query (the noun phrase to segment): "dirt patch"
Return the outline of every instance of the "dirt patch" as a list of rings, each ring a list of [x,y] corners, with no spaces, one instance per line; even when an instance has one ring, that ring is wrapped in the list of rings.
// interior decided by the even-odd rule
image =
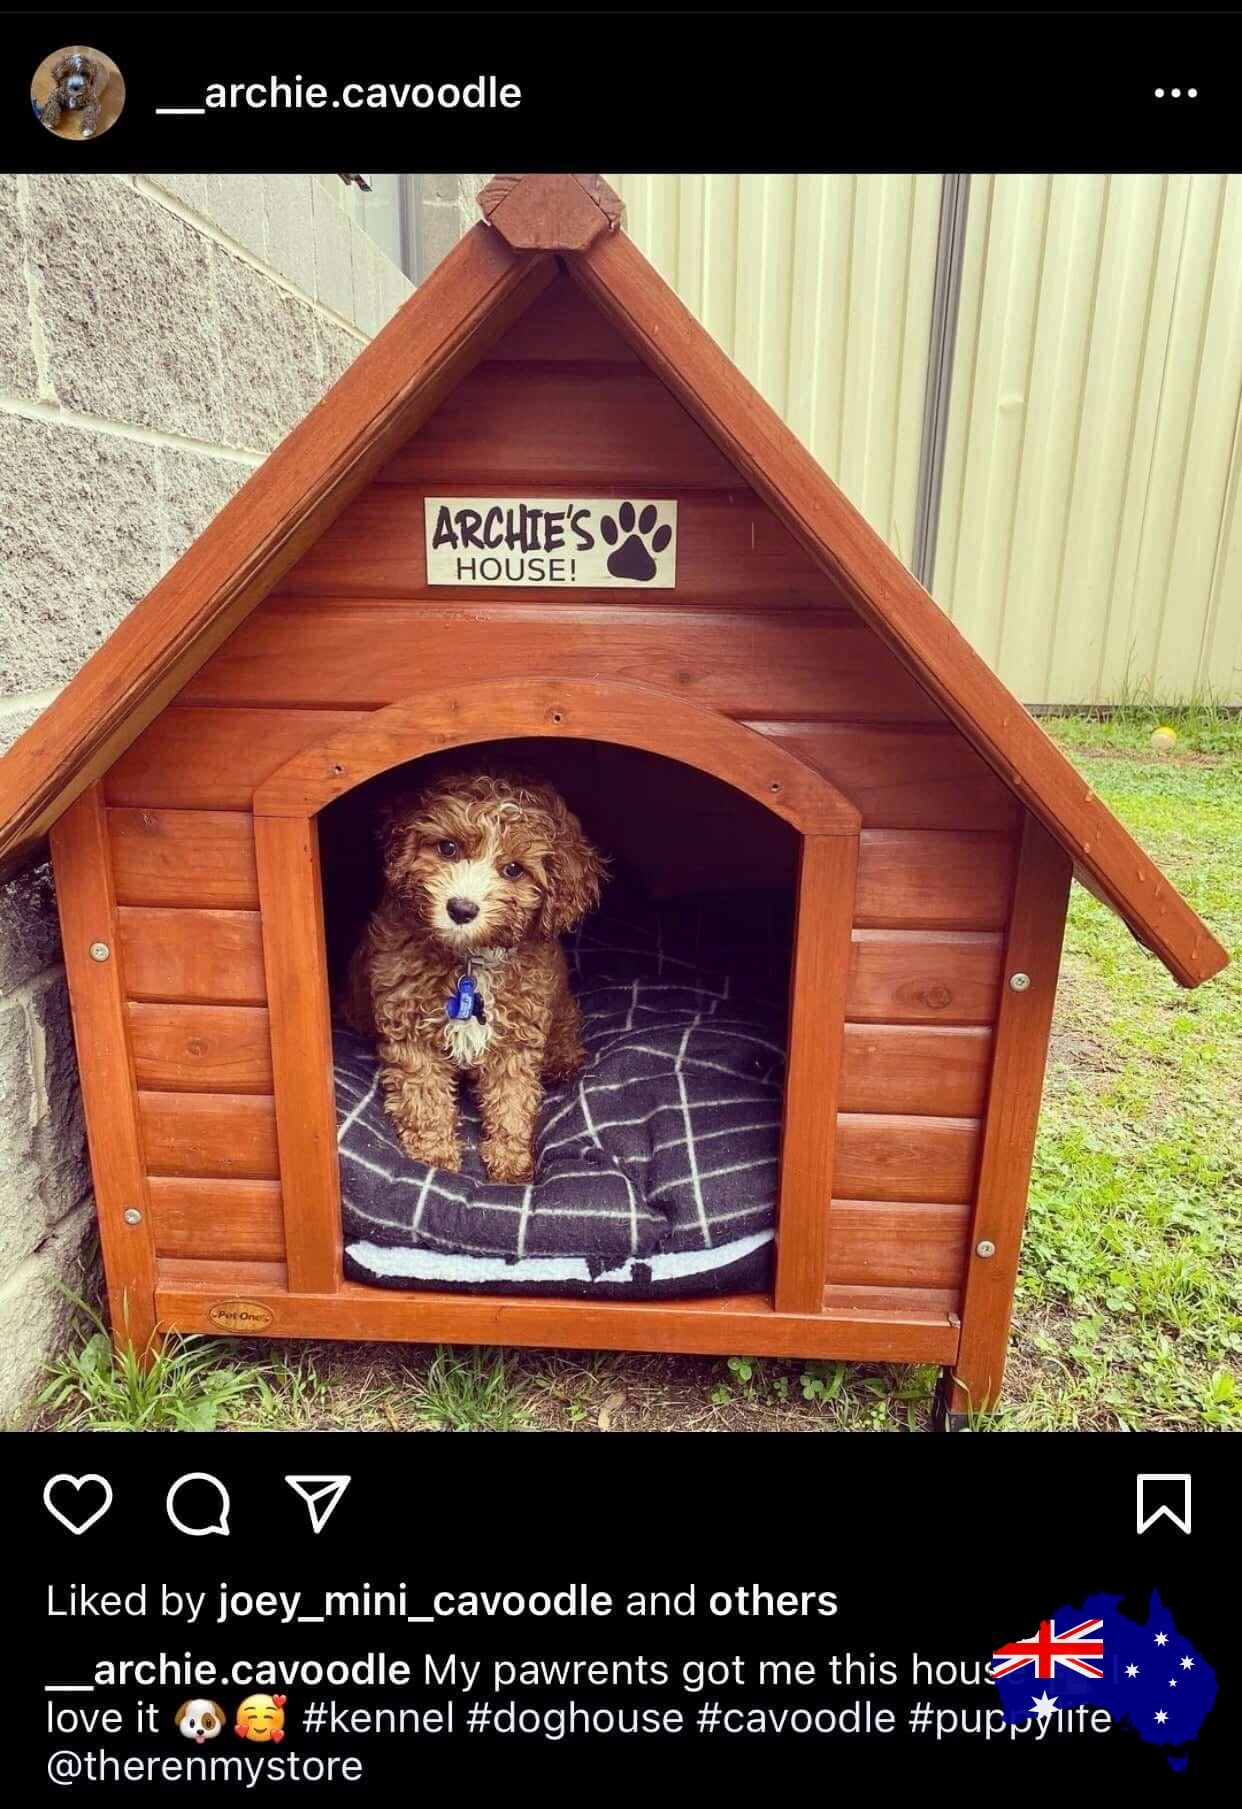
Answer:
[[[535,1423],[541,1429],[568,1429],[584,1432],[634,1432],[825,1431],[833,1428],[821,1409],[801,1399],[797,1365],[772,1365],[753,1395],[731,1389],[724,1360],[635,1355],[596,1360],[602,1368],[584,1387],[582,1374],[558,1377],[559,1360],[551,1353],[540,1353],[536,1386],[525,1395]],[[783,1401],[769,1395],[774,1381],[784,1384],[788,1396]],[[576,1367],[572,1358],[562,1359],[570,1372]],[[515,1386],[522,1388],[521,1373],[514,1376]]]
[[[1073,1025],[1061,1024],[1053,1027],[1049,1043],[1049,1065],[1062,1064],[1073,1071],[1075,1077],[1081,1079],[1084,1073],[1113,1074],[1121,1071],[1123,1064],[1117,1060],[1103,1041]]]

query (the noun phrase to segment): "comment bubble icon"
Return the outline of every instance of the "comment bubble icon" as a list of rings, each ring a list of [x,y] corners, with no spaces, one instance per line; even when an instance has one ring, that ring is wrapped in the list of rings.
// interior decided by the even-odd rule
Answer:
[[[213,1535],[230,1536],[229,1516],[231,1511],[231,1502],[228,1490],[216,1476],[202,1472],[190,1472],[178,1477],[168,1490],[165,1506],[168,1519],[176,1529],[187,1536],[200,1537]],[[217,1499],[217,1512],[206,1524],[192,1525],[180,1517],[175,1504],[180,1491],[188,1484],[202,1484],[215,1491]]]

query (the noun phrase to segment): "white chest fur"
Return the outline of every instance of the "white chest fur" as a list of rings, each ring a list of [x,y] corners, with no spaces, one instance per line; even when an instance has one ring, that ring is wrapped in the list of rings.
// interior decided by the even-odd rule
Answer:
[[[463,1021],[450,1021],[446,1024],[445,1037],[451,1059],[459,1068],[474,1068],[481,1061],[491,1041],[492,1027],[490,1022],[480,1023],[476,1017]]]
[[[490,1045],[493,1032],[493,997],[490,977],[483,963],[478,963],[475,968],[474,977],[484,1009],[485,1016],[482,1022],[477,1016],[466,1020],[448,1020],[445,1025],[444,1035],[450,1058],[457,1067],[465,1069],[478,1066]]]

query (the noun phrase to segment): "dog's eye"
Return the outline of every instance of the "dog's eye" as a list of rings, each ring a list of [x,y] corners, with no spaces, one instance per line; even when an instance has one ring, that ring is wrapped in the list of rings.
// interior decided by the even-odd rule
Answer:
[[[524,874],[525,869],[518,861],[509,861],[502,869],[502,876],[513,881]]]
[[[439,854],[447,860],[454,859],[458,853],[458,844],[450,839],[440,840],[437,846]]]

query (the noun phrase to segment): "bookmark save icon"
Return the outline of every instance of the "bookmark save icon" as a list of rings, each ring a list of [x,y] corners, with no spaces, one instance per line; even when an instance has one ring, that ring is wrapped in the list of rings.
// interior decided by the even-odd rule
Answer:
[[[303,1500],[307,1508],[313,1532],[319,1534],[338,1505],[352,1478],[347,1475],[286,1475],[284,1480]]]

